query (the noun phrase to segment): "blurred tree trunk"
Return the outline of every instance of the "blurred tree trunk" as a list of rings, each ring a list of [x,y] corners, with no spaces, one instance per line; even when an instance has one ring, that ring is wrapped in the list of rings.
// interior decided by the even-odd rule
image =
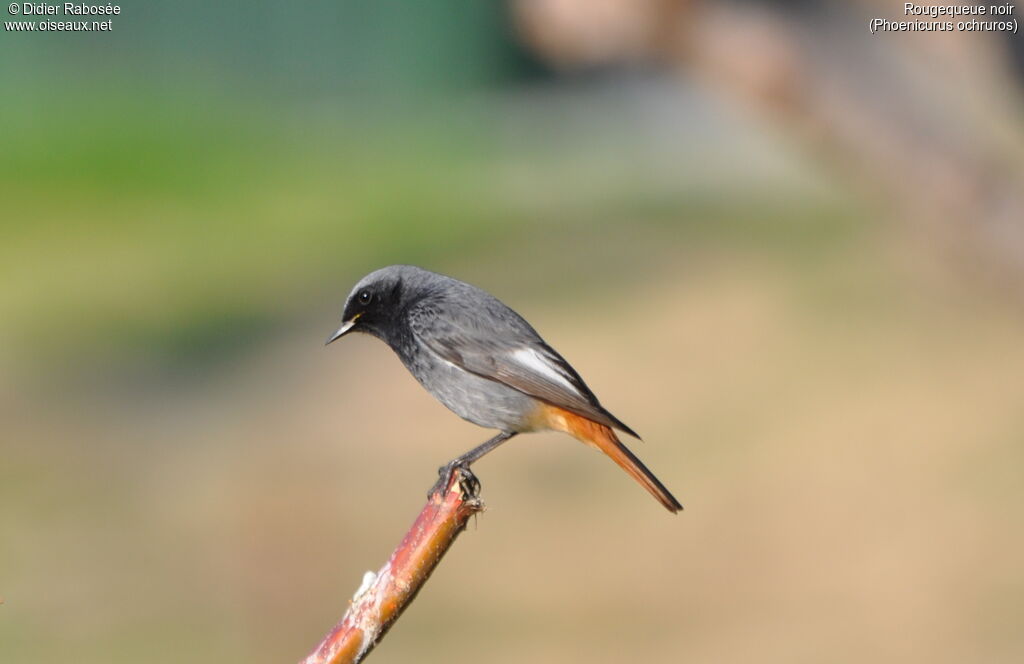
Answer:
[[[1011,38],[1002,33],[936,32],[869,33],[868,20],[876,16],[903,21],[902,4],[874,2],[702,2],[698,0],[513,0],[512,7],[522,41],[555,67],[564,70],[599,65],[634,63],[668,67],[695,79],[779,127],[849,180],[894,206],[897,214],[946,249],[965,249],[1017,286],[1024,285],[1024,126],[1019,69],[1015,69]]]

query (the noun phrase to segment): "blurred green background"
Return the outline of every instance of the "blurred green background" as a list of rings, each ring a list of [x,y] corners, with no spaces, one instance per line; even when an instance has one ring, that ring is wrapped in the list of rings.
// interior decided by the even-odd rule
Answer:
[[[489,510],[463,538],[370,661],[592,662],[1019,661],[1024,655],[1023,489],[1024,315],[1014,263],[1021,159],[1019,83],[999,35],[985,36],[984,50],[945,49],[966,73],[1004,62],[1007,78],[965,92],[948,71],[934,89],[871,88],[904,114],[836,116],[815,92],[826,68],[794,67],[770,36],[784,20],[808,40],[836,20],[791,3],[740,3],[724,21],[703,3],[587,3],[316,2],[297,7],[265,2],[125,2],[111,33],[0,34],[0,637],[1,662],[298,661],[341,615],[364,570],[379,568],[418,510],[438,465],[489,436],[434,403],[380,342],[360,337],[323,349],[349,289],[362,274],[389,263],[414,263],[476,283],[518,309],[577,367],[609,408],[646,437],[633,447],[688,508],[671,518],[612,464],[561,435],[520,438],[478,465]],[[969,117],[933,118],[928,132],[903,132],[900,117],[920,128],[916,109],[945,94],[977,101]],[[906,38],[907,51],[857,61],[864,72],[921,59],[935,43]],[[890,159],[849,130],[918,140]],[[736,25],[751,25],[752,51],[724,50]],[[995,127],[1002,150],[989,153],[968,138]],[[1009,210],[1007,225],[979,224],[975,210]],[[987,186],[947,201],[975,170]],[[885,171],[905,162],[908,186]]]

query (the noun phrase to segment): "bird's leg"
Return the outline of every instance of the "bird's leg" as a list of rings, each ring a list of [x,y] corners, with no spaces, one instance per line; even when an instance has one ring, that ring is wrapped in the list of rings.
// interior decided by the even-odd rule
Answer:
[[[452,474],[457,469],[462,470],[465,476],[466,485],[464,489],[467,494],[474,495],[479,492],[480,482],[470,470],[470,465],[518,433],[516,432],[502,432],[492,438],[439,468],[439,479],[428,495],[432,495],[436,492],[442,491],[448,484]]]
[[[487,441],[455,459],[446,465],[455,466],[467,467],[512,437],[518,432],[502,432]]]

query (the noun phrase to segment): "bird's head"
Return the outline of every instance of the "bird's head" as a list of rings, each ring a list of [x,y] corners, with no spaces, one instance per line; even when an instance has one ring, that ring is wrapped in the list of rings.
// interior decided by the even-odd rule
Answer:
[[[362,278],[351,291],[343,307],[342,324],[327,340],[327,345],[353,331],[370,334],[390,343],[398,331],[404,314],[409,305],[419,297],[425,277],[432,274],[420,268],[404,265],[392,265],[375,271]]]

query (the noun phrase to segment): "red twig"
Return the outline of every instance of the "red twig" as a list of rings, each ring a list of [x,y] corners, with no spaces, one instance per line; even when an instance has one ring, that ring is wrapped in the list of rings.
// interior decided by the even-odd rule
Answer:
[[[367,572],[343,618],[301,664],[344,664],[360,662],[375,646],[416,595],[457,536],[464,529],[469,518],[484,508],[478,497],[478,484],[473,476],[457,468],[451,475],[447,485],[432,492],[425,506],[389,560],[377,573]]]

